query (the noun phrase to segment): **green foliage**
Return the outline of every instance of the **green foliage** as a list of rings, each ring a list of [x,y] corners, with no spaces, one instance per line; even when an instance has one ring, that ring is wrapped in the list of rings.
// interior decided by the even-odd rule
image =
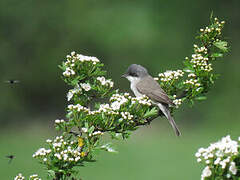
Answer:
[[[196,37],[199,41],[198,45],[194,44],[194,52],[191,57],[186,57],[184,62],[184,66],[183,70],[172,71],[168,71],[164,73],[160,73],[158,78],[159,82],[164,89],[171,95],[174,97],[179,106],[182,102],[186,101],[193,104],[195,100],[206,100],[206,94],[210,89],[214,83],[218,76],[218,74],[215,74],[212,67],[213,65],[212,63],[218,58],[223,57],[224,53],[228,52],[228,47],[226,41],[222,40],[222,29],[225,22],[224,21],[220,22],[217,18],[211,18],[211,24],[204,29],[200,29],[199,35]]]

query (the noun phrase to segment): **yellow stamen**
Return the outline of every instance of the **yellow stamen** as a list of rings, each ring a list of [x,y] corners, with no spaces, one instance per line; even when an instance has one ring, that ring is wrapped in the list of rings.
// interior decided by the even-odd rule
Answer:
[[[83,138],[79,137],[78,138],[78,146],[81,147],[85,144],[84,143]]]

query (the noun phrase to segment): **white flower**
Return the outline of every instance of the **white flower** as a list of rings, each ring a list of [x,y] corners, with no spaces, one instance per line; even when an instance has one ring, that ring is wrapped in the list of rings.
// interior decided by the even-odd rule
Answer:
[[[67,100],[70,101],[74,95],[75,94],[82,92],[81,91],[81,89],[79,85],[77,84],[75,88],[70,90],[69,91],[67,94]]]
[[[189,76],[187,77],[195,77],[197,76],[193,73],[191,73],[187,75]]]
[[[206,160],[206,164],[210,164],[210,160]]]
[[[75,158],[75,162],[76,162],[80,160],[80,157],[79,156]]]
[[[16,180],[24,180],[26,178],[20,173],[13,179]]]
[[[111,103],[111,108],[114,110],[119,110],[121,105],[122,104],[117,101],[113,101],[115,102]]]
[[[91,89],[91,87],[89,83],[81,83],[80,86],[86,91],[92,90]]]
[[[75,71],[72,69],[68,67],[67,67],[65,71],[63,72],[63,76],[68,77],[72,75],[75,75]]]
[[[184,73],[182,70],[172,71],[168,70],[168,71],[159,74],[160,80],[165,82],[168,81],[180,79],[178,78],[181,77],[185,74]]]
[[[229,169],[230,172],[234,175],[236,175],[237,171],[237,168],[235,162],[231,162]]]
[[[34,175],[31,175],[29,179],[32,180],[41,180],[38,176],[37,174],[32,174]]]
[[[96,132],[92,133],[92,136],[99,135],[103,135],[104,133],[100,131],[94,131]]]
[[[121,115],[123,119],[126,119],[131,120],[133,118],[133,114],[132,116],[129,112],[121,112]]]
[[[46,150],[45,148],[41,148],[37,150],[33,155],[33,157],[44,156],[45,156],[51,152],[51,150],[50,149]]]
[[[106,86],[113,87],[114,83],[109,79],[110,80],[106,80],[105,77],[101,76],[103,77],[97,77],[97,80],[100,81],[101,85]]]
[[[219,164],[221,162],[221,158],[218,157],[214,162],[215,165]]]
[[[54,156],[58,158],[60,161],[62,159],[61,155],[58,153],[54,154]]]
[[[201,178],[202,176],[203,180],[205,177],[209,177],[213,174],[212,173],[209,166],[206,166],[202,172]]]
[[[177,109],[182,103],[182,99],[176,99],[174,100],[173,101],[173,102],[176,106]]]
[[[66,122],[62,119],[63,120],[56,119],[58,120],[55,120],[56,125],[57,124],[63,123]]]
[[[47,143],[51,143],[53,141],[49,139],[46,140]]]

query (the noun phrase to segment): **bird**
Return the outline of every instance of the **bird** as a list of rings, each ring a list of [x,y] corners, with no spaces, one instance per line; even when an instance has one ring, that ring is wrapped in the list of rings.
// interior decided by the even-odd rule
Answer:
[[[6,83],[13,84],[20,83],[20,81],[18,80],[14,80],[13,79],[4,81]]]
[[[181,133],[176,124],[172,116],[171,115],[169,108],[171,106],[176,106],[161,87],[158,82],[154,80],[154,78],[150,75],[149,74],[146,68],[140,65],[136,64],[133,64],[129,66],[127,70],[122,76],[130,81],[130,87],[136,97],[141,97],[144,95],[151,99],[152,103],[157,105],[164,115],[168,120],[174,130],[176,135],[180,137]]]
[[[15,157],[14,155],[7,155],[6,158],[9,158],[9,165],[11,162]]]

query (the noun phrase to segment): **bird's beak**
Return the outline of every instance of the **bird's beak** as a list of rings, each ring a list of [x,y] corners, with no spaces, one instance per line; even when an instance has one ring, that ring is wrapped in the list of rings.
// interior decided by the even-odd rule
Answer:
[[[129,75],[126,74],[123,74],[121,77],[125,78]]]

